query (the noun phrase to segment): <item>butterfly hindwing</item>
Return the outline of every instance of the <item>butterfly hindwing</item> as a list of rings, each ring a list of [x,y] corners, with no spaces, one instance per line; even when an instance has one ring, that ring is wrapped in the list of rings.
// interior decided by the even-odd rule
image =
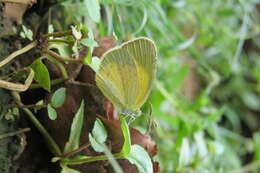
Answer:
[[[129,43],[124,44],[122,47],[126,49],[129,54],[134,59],[136,66],[138,76],[134,78],[139,81],[138,84],[139,84],[138,89],[138,94],[136,98],[135,99],[134,106],[135,104],[135,109],[138,109],[143,105],[147,98],[150,92],[155,75],[156,69],[156,49],[155,45],[152,40],[145,38],[140,38],[129,42]]]

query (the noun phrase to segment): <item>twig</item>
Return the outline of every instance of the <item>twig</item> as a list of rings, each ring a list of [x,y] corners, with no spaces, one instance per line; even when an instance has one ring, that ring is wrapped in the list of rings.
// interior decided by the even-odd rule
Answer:
[[[22,109],[28,116],[28,117],[32,122],[45,139],[46,142],[51,151],[54,155],[55,156],[61,156],[62,153],[59,147],[52,137],[50,135],[48,132],[40,122],[28,108],[22,108]],[[17,104],[21,106],[24,104],[21,102],[20,95],[16,92],[12,91],[14,92],[11,92],[13,97],[16,103]]]
[[[82,60],[73,59],[71,58],[63,57],[59,55],[53,51],[49,50],[43,50],[42,53],[49,55],[63,62],[68,62],[78,64],[82,64]]]
[[[72,34],[72,31],[70,30],[68,31],[60,32],[56,32],[45,34],[41,37],[46,38],[54,36],[54,37],[57,36],[55,37],[70,35]]]
[[[33,0],[0,0],[0,2],[12,3],[16,3],[30,5],[31,6],[35,3],[37,2]]]
[[[47,105],[42,105],[30,104],[28,105],[14,105],[11,107],[20,108],[30,108],[41,109],[47,107]]]
[[[11,54],[6,58],[4,60],[0,62],[0,67],[1,67],[7,64],[15,58],[20,55],[24,53],[37,46],[37,41],[34,41],[32,42],[26,46],[16,51]]]
[[[96,85],[89,83],[83,82],[72,80],[68,80],[67,83],[69,84],[82,86],[91,87],[96,87]]]
[[[65,81],[66,81],[66,79],[60,78],[61,79],[57,79],[51,80],[51,86],[59,84]],[[30,87],[30,89],[42,88],[42,86],[40,84],[36,83],[35,84],[31,84]]]
[[[46,58],[53,63],[58,67],[61,73],[63,79],[67,79],[68,77],[68,76],[67,72],[63,64],[54,58],[50,56],[47,56]]]
[[[0,135],[0,139],[2,139],[8,137],[14,136],[22,133],[27,132],[31,130],[30,128],[23,128],[25,129],[21,129],[17,131],[13,132],[11,132]]]
[[[77,149],[63,155],[65,156],[62,157],[69,157],[73,156],[73,155],[78,153],[84,150],[85,149],[87,149],[90,145],[91,144],[87,143],[83,145]]]
[[[69,44],[73,44],[75,42],[71,40],[59,39],[49,39],[48,42],[60,42]]]
[[[9,90],[20,91],[20,92],[25,91],[29,88],[33,80],[35,72],[34,74],[34,71],[30,68],[26,68],[30,70],[30,72],[24,84],[14,83],[2,80],[0,80],[0,88],[4,88]]]

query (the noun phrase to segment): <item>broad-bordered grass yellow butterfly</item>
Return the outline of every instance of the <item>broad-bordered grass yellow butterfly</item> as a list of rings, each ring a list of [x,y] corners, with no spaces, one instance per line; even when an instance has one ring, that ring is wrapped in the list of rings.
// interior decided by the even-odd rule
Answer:
[[[96,83],[98,87],[107,98],[112,102],[115,107],[117,111],[127,115],[135,115],[140,112],[140,108],[145,102],[150,93],[155,76],[156,70],[156,58],[157,54],[155,45],[153,41],[149,39],[144,37],[140,37],[129,41],[122,44],[121,46],[111,49],[105,53],[102,57],[99,69],[96,73]]]

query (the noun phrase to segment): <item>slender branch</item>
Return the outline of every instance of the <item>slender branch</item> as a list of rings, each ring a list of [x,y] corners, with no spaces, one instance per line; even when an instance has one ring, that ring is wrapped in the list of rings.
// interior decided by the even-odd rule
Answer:
[[[53,51],[49,50],[43,50],[42,53],[49,55],[63,62],[68,62],[78,64],[82,64],[82,60],[75,59],[64,57],[61,56]]]
[[[12,3],[16,3],[30,5],[30,6],[36,2],[32,0],[0,0],[0,2]]]
[[[46,38],[54,36],[54,37],[57,36],[55,37],[70,35],[72,34],[72,31],[70,30],[68,31],[60,32],[56,32],[45,34],[41,37]]]
[[[14,136],[22,133],[30,131],[30,128],[23,128],[25,129],[21,129],[17,131],[13,132],[11,132],[0,135],[0,139],[2,139],[8,137]]]
[[[1,67],[7,64],[15,58],[20,55],[24,53],[37,46],[37,41],[34,41],[32,42],[26,46],[21,49],[18,50],[9,55],[9,56],[2,61],[0,63],[0,67]]]
[[[61,79],[57,79],[51,80],[51,86],[59,84],[65,81],[66,81],[66,79],[60,78]],[[35,84],[31,84],[30,87],[30,89],[42,88],[42,86],[40,84],[36,83]]]
[[[40,122],[28,108],[22,108],[22,109],[28,116],[28,117],[32,122],[45,139],[46,142],[51,151],[54,155],[55,156],[60,156],[62,153],[59,147],[52,137],[50,135],[48,132]],[[19,96],[18,92],[12,92],[12,96],[13,96],[16,103],[17,104],[21,106],[24,104],[21,102],[20,95]]]
[[[24,84],[15,83],[2,80],[0,80],[0,88],[4,88],[10,90],[19,91],[23,92],[21,91],[26,91],[30,86],[33,80],[34,76],[34,72],[31,68],[26,69],[28,70],[29,69],[30,71],[29,75],[28,75],[27,79],[26,79]]]
[[[54,63],[59,69],[63,78],[63,79],[67,79],[68,77],[67,71],[66,70],[64,66],[61,62],[58,61],[54,58],[50,56],[45,57],[50,61]]]
[[[70,160],[62,161],[63,162],[66,164],[71,165],[76,165],[90,162],[99,161],[107,160],[109,159],[108,156],[104,155],[100,155],[98,156],[89,156],[83,159]],[[124,158],[121,153],[115,153],[117,154],[113,154],[113,157],[116,159],[122,159]]]
[[[91,144],[87,143],[83,145],[77,149],[63,155],[63,157],[70,157],[88,148],[90,145]]]
[[[72,40],[58,39],[49,39],[48,42],[60,42],[69,44],[73,44],[75,42]]]
[[[42,105],[31,104],[27,105],[15,105],[11,107],[20,108],[30,108],[41,109],[47,107],[47,105]]]
[[[68,80],[67,83],[69,84],[82,86],[91,87],[96,87],[96,85],[89,83],[83,82],[72,80]]]

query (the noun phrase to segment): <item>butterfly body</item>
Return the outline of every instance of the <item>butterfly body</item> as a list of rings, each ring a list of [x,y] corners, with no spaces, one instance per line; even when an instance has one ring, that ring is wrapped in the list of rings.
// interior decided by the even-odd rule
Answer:
[[[106,97],[113,103],[117,110],[122,113],[126,112],[128,114],[137,112],[146,100],[151,90],[153,81],[155,77],[156,69],[156,49],[155,45],[152,40],[147,38],[141,37],[136,39],[129,41],[123,44],[119,47],[114,48],[105,53],[102,57],[100,67],[96,74],[96,83],[99,88]]]

